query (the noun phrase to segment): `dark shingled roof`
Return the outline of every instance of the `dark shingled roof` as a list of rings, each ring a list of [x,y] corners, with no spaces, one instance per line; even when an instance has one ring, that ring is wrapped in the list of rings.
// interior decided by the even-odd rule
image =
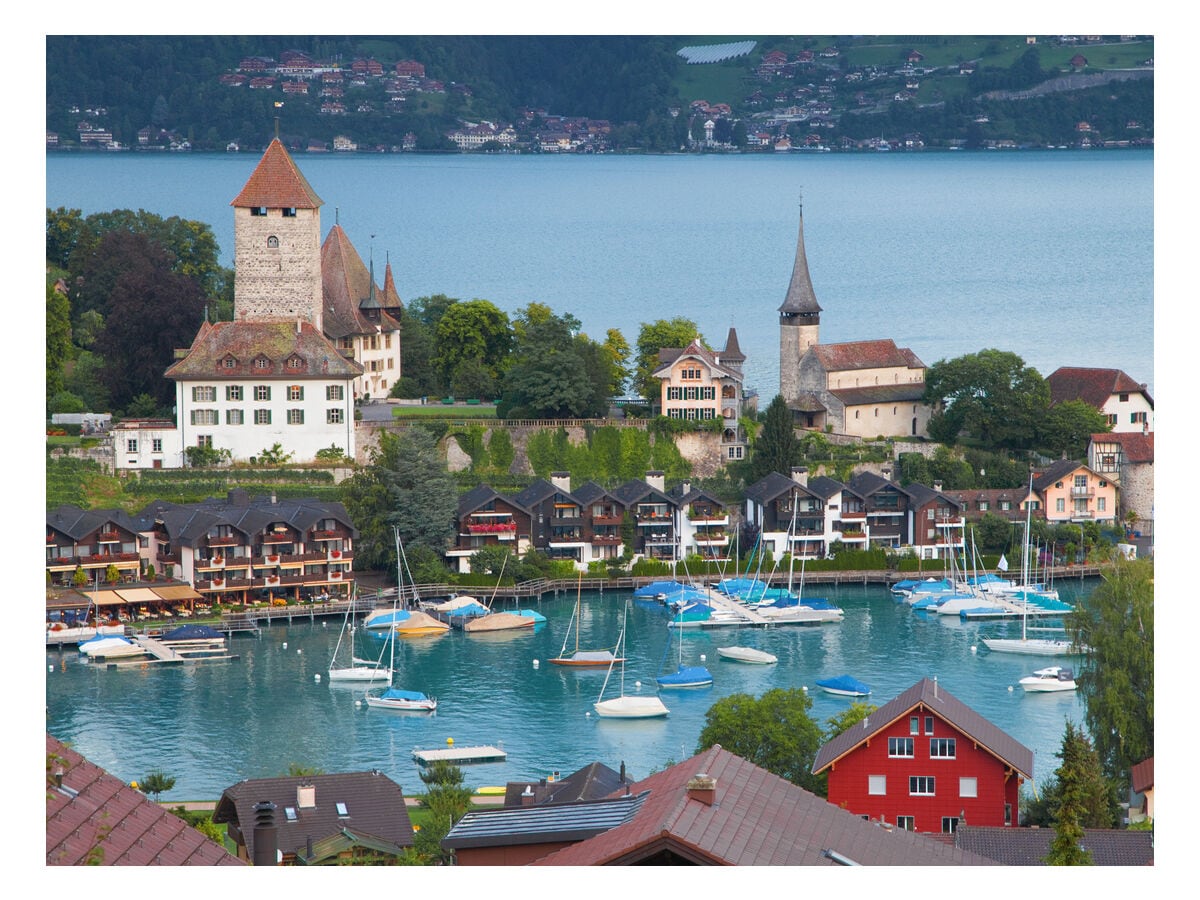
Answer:
[[[1057,461],[1041,472],[1034,475],[1033,486],[1037,492],[1042,493],[1051,485],[1080,469],[1091,471],[1084,463],[1068,459],[1063,459]]]
[[[1051,393],[1051,403],[1056,404],[1071,400],[1081,400],[1099,409],[1108,401],[1113,394],[1128,393],[1142,394],[1153,409],[1153,401],[1143,384],[1139,384],[1121,370],[1108,368],[1061,367],[1046,377]]]
[[[809,489],[792,478],[777,472],[771,472],[745,489],[745,497],[760,505],[771,502],[784,495],[796,491],[802,494],[812,493]]]
[[[779,313],[808,314],[818,313],[822,310],[816,299],[812,285],[806,258],[803,227],[803,212],[801,208],[796,251],[792,272],[784,302],[779,306]]]
[[[923,679],[871,714],[869,728],[855,727],[835,737],[821,747],[815,758],[812,772],[819,773],[916,708],[934,713],[979,744],[984,749],[1026,778],[1031,778],[1033,770],[1033,752],[956,698],[935,681]]]
[[[512,498],[501,494],[489,485],[485,484],[480,484],[460,496],[458,503],[458,516],[462,518],[477,510],[485,504],[498,499],[527,513],[530,511],[519,504]]]
[[[626,821],[590,838],[556,851],[532,864],[549,866],[620,865],[652,862],[665,851],[687,862],[703,865],[836,865],[826,850],[865,865],[987,865],[990,860],[912,832],[886,828],[850,813],[716,745],[695,756],[632,785],[630,803],[640,798],[640,808]],[[701,775],[716,782],[711,804],[688,789],[701,779]]]
[[[73,505],[64,504],[47,513],[47,526],[57,532],[78,541],[110,523],[135,535],[148,530],[152,523],[141,518],[132,516],[120,509],[85,510]]]
[[[740,349],[736,329],[732,327],[729,330],[725,346],[718,355],[723,362],[727,361],[735,363],[744,362],[746,358]]]
[[[922,401],[925,389],[924,382],[908,382],[886,385],[877,385],[864,387],[831,389],[830,392],[844,404],[850,406],[876,403],[915,402]]]
[[[236,207],[283,209],[289,208],[304,209],[317,209],[323,204],[278,139],[274,139],[268,147],[255,170],[239,194],[229,205]]]
[[[955,844],[960,848],[989,858],[1000,864],[1014,866],[1042,866],[1055,836],[1055,828],[1017,828],[997,826],[988,827],[959,824],[954,835]],[[1148,831],[1085,829],[1080,845],[1091,853],[1094,864],[1098,866],[1145,866],[1154,864],[1153,833]]]
[[[458,849],[585,840],[621,825],[630,820],[640,808],[647,795],[643,794],[586,802],[506,807],[468,812],[451,829],[441,843],[445,848]]]
[[[714,377],[725,377],[740,378],[737,372],[720,363],[715,353],[704,346],[697,338],[691,342],[687,347],[680,350],[672,348],[662,348],[659,352],[660,365],[652,373],[654,377],[663,377],[679,359],[690,356],[698,359],[708,366]]]
[[[901,367],[920,369],[924,367],[920,360],[908,349],[897,347],[892,339],[875,340],[815,345],[810,349],[817,357],[826,371],[841,371],[859,369]]]
[[[507,783],[504,803],[506,807],[523,805],[522,795],[531,795],[533,804],[558,804],[597,800],[612,795],[623,787],[626,781],[621,774],[599,762],[593,762],[565,777],[555,781],[516,781]]]
[[[615,496],[594,481],[590,481],[577,488],[572,492],[575,497],[582,505],[586,506],[591,504],[602,497],[608,497],[614,501],[618,500]]]
[[[274,502],[267,496],[247,497],[240,502],[235,491],[229,498],[209,498],[199,503],[181,504],[158,500],[152,501],[139,514],[147,522],[161,521],[173,544],[196,546],[218,525],[228,525],[249,540],[257,533],[273,523],[285,522],[302,535],[323,519],[332,518],[346,526],[352,537],[357,535],[350,517],[342,503],[311,498],[279,498]]]
[[[46,790],[46,866],[101,864],[129,866],[172,865],[246,865],[228,851],[134,788],[94,764],[47,733],[46,738],[47,773]],[[60,766],[63,771],[61,786],[57,784],[55,773]]]
[[[300,379],[353,378],[363,373],[362,365],[346,358],[309,322],[264,322],[244,322],[204,323],[186,355],[166,370],[165,377],[173,379],[259,378],[295,380]],[[264,356],[271,364],[265,369],[254,368],[253,361]],[[286,364],[293,355],[301,361],[297,368]],[[226,358],[232,359],[232,366],[224,365]]]
[[[255,805],[265,801],[274,803],[279,851],[306,857],[308,839],[318,842],[348,830],[360,840],[370,840],[377,848],[382,841],[389,852],[397,854],[413,844],[413,832],[401,786],[379,771],[373,771],[307,776],[286,776],[243,781],[225,789],[213,813],[213,822],[229,824],[231,836],[241,835],[248,857],[254,859]],[[298,807],[298,788],[313,785],[315,806],[302,808]],[[286,813],[287,808],[294,809],[296,818],[290,821]],[[337,804],[345,804],[346,815],[341,815]]]
[[[658,490],[643,480],[632,479],[617,487],[610,492],[615,499],[627,508],[633,504],[644,500],[648,497],[654,500],[664,502],[674,506],[674,500],[667,494]]]

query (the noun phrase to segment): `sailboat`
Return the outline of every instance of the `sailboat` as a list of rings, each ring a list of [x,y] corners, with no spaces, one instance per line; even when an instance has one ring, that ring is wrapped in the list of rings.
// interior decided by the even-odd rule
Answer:
[[[364,699],[368,707],[402,711],[431,712],[437,709],[437,700],[420,692],[400,689],[393,686],[395,648],[397,641],[396,634],[389,634],[388,641],[390,653],[387,675],[388,686],[379,694],[366,694]],[[403,560],[406,569],[406,562],[398,530],[394,528],[397,553],[398,585],[394,605],[398,603],[401,581],[401,561]]]
[[[624,676],[625,666],[624,659],[619,656],[624,646],[627,615],[626,611],[616,649],[617,655],[611,663],[600,693],[596,702],[593,706],[598,716],[608,718],[636,719],[664,717],[669,714],[669,710],[658,696],[629,696],[624,694]],[[620,695],[608,700],[602,700],[616,662],[616,658],[621,658],[621,670]]]
[[[1023,597],[1021,618],[1022,624],[1021,639],[1009,638],[984,638],[983,643],[992,651],[1030,655],[1053,656],[1063,656],[1079,652],[1072,642],[1066,640],[1029,638],[1027,632],[1028,609],[1030,598],[1027,592]],[[1022,556],[1022,584],[1027,585],[1029,580],[1031,506],[1027,501],[1027,515]],[[1029,489],[1031,493],[1033,477],[1031,473]]]
[[[577,667],[593,667],[610,666],[615,662],[625,663],[625,659],[616,657],[613,652],[607,649],[595,650],[581,650],[579,646],[579,636],[581,621],[581,585],[582,573],[579,573],[577,584],[577,598],[572,619],[567,631],[559,656],[550,660],[554,665]],[[569,656],[567,653],[567,646],[573,627],[575,634],[575,649]]]
[[[682,632],[680,632],[678,641],[679,647],[679,658],[678,669],[674,672],[659,676],[655,679],[660,688],[667,688],[671,689],[707,687],[713,685],[713,677],[710,671],[704,666],[684,666],[682,653],[683,645]],[[681,608],[679,614],[681,624],[683,611]],[[667,651],[670,647],[670,637],[668,637]]]
[[[331,682],[339,681],[365,682],[390,680],[392,672],[390,667],[384,668],[372,662],[357,659],[353,655],[354,642],[351,615],[354,605],[354,599],[349,599],[342,628],[328,670],[328,677]],[[337,665],[340,648],[348,636],[352,663],[346,667]]]

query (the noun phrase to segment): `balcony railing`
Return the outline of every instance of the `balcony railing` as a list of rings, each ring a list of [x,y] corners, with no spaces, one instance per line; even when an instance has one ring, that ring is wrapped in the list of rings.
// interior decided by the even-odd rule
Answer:
[[[262,537],[261,543],[275,545],[296,543],[295,537],[285,532],[282,533],[268,533]]]
[[[210,536],[207,541],[208,547],[238,546],[241,542],[241,538],[234,536]]]
[[[591,543],[598,545],[615,545],[620,544],[622,540],[619,535],[594,535],[591,540]]]
[[[518,529],[515,522],[494,522],[490,523],[467,523],[467,534],[498,534],[506,532],[514,532]]]
[[[1071,498],[1089,498],[1095,495],[1094,489],[1090,487],[1071,487]]]
[[[344,537],[348,537],[348,535],[344,535],[336,530],[313,530],[311,534],[313,540],[330,540]]]
[[[120,543],[120,536],[118,532],[114,531],[103,531],[96,536],[99,543]]]
[[[607,514],[603,515],[594,515],[591,522],[595,525],[619,525],[622,521],[622,516],[615,514]]]

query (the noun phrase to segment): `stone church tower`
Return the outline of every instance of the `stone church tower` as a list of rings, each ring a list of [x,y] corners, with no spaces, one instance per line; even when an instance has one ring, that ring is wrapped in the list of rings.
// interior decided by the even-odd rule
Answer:
[[[312,323],[318,331],[322,330],[322,293],[320,211],[322,203],[277,137],[271,143],[243,189],[231,203],[235,212],[235,321],[279,322],[300,320]]]
[[[780,319],[780,393],[787,402],[796,401],[800,391],[799,365],[801,359],[809,348],[819,343],[819,325],[821,308],[816,300],[807,265],[803,231],[803,211],[801,206],[799,233],[792,275],[784,302],[779,308]]]

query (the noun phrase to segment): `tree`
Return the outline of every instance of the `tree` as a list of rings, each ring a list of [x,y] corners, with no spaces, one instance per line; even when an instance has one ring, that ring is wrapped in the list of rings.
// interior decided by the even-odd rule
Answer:
[[[607,330],[605,340],[601,346],[608,360],[613,381],[607,387],[606,391],[609,396],[619,396],[623,394],[625,384],[631,375],[629,364],[631,349],[626,339],[618,329],[612,328]]]
[[[801,445],[795,434],[792,414],[781,394],[777,394],[766,410],[762,432],[754,442],[750,462],[750,477],[754,482],[773,472],[790,476],[792,467],[799,463],[801,456]]]
[[[1034,368],[1026,366],[1021,358],[1013,353],[988,348],[977,353],[935,363],[926,372],[924,401],[936,407],[928,426],[930,436],[943,443],[955,443],[962,434],[968,434],[984,445],[1021,449],[1034,447],[1041,421],[1049,405],[1049,386]]]
[[[803,690],[777,688],[768,691],[757,699],[745,693],[732,694],[720,699],[710,707],[705,716],[705,724],[700,734],[696,752],[701,752],[715,744],[803,788],[823,796],[825,792],[824,779],[811,774],[812,765],[822,741],[821,731],[808,714],[813,702]]]
[[[1055,835],[1045,860],[1048,865],[1093,865],[1093,860],[1090,852],[1080,844],[1086,827],[1111,828],[1113,821],[1111,809],[1112,792],[1101,771],[1098,757],[1085,735],[1068,720],[1061,749],[1056,755],[1063,761],[1055,772],[1058,782],[1055,815]]]
[[[492,468],[499,472],[507,473],[515,460],[515,448],[508,430],[502,427],[496,427],[492,431],[487,444],[487,448]]]
[[[58,290],[55,284],[48,283],[46,290],[46,308],[45,317],[46,338],[45,381],[45,397],[51,397],[65,389],[64,369],[72,348],[72,337],[70,321],[70,303],[65,294]]]
[[[1085,456],[1092,434],[1108,432],[1111,428],[1105,415],[1089,403],[1079,400],[1070,400],[1050,406],[1040,426],[1038,442],[1042,449],[1052,455],[1078,459]]]
[[[1073,643],[1090,648],[1084,656],[1077,679],[1085,707],[1085,721],[1106,775],[1121,783],[1127,781],[1132,765],[1154,755],[1154,572],[1152,559],[1128,560],[1118,556],[1102,573],[1102,581],[1067,617],[1066,625]]]
[[[555,314],[543,304],[532,303],[517,313],[513,323],[515,350],[505,381],[505,390],[497,406],[498,415],[507,418],[566,418],[602,416],[607,410],[610,387],[617,379],[612,370],[612,355],[579,332],[579,321],[571,314]]]
[[[259,463],[266,466],[282,466],[289,462],[292,458],[293,454],[289,452],[285,452],[280,442],[276,442],[269,448],[265,448],[256,455]]]
[[[168,792],[174,787],[176,779],[156,769],[144,776],[139,785],[142,791],[153,796],[156,803],[161,793]]]
[[[295,762],[290,762],[285,775],[289,777],[307,777],[325,774],[323,770],[319,768],[308,766]]]
[[[452,857],[452,852],[441,847],[440,843],[453,825],[470,809],[472,792],[463,786],[463,775],[460,768],[444,760],[434,760],[419,776],[428,787],[421,804],[430,810],[427,824],[414,836],[414,849],[426,862],[447,863]]]
[[[456,485],[437,449],[437,440],[423,428],[411,428],[398,435],[383,433],[369,463],[341,484],[342,500],[360,532],[356,546],[356,565],[387,571],[396,571],[396,557],[393,526],[398,527],[407,554],[412,554],[416,546],[423,546],[439,554],[443,553],[452,534],[457,505]]]
[[[499,376],[512,342],[512,332],[507,315],[488,300],[476,300],[452,303],[444,312],[436,325],[436,352],[434,361],[445,383],[451,383],[460,365],[468,361],[478,361],[494,379]]]
[[[659,383],[652,374],[659,366],[658,352],[665,348],[685,349],[694,339],[704,341],[695,322],[683,317],[675,317],[669,320],[661,319],[651,323],[641,323],[637,344],[632,388],[638,396],[651,400],[659,396]]]
[[[826,743],[846,731],[851,727],[869,716],[878,709],[877,705],[861,701],[854,701],[845,710],[827,719],[822,743]]]

